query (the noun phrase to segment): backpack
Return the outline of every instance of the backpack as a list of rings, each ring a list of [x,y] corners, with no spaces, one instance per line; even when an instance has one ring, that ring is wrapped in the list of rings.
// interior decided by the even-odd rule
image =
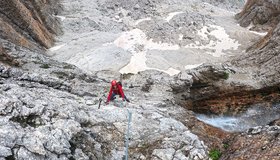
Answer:
[[[119,81],[116,83],[122,87],[122,83]]]

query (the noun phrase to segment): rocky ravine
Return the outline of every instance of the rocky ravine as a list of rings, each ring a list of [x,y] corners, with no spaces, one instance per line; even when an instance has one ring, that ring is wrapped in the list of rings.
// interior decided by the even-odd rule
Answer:
[[[112,103],[107,106],[102,105],[98,110],[98,102],[100,97],[104,99],[109,87],[109,81],[113,78],[118,78],[119,74],[114,71],[100,71],[88,74],[72,65],[55,61],[44,55],[44,47],[49,47],[53,42],[53,35],[59,33],[56,26],[49,25],[57,23],[54,17],[43,15],[57,15],[58,2],[34,1],[26,2],[18,0],[14,0],[9,3],[5,1],[0,1],[4,9],[0,12],[4,23],[0,24],[1,33],[0,84],[0,159],[122,159],[124,152],[124,143],[127,126],[128,111],[132,113],[129,159],[208,159],[208,151],[212,148],[227,144],[229,148],[221,148],[226,152],[221,159],[248,159],[248,155],[251,159],[279,159],[279,123],[276,121],[266,126],[253,128],[243,133],[230,134],[205,124],[197,120],[193,112],[176,104],[178,96],[183,97],[184,102],[190,103],[199,102],[198,96],[206,97],[220,88],[230,87],[235,90],[240,78],[226,79],[227,71],[237,71],[236,67],[227,65],[218,66],[208,65],[203,65],[194,70],[183,72],[174,77],[158,71],[145,71],[135,75],[128,75],[124,78],[123,83],[126,94],[133,101],[122,108],[121,102]],[[260,52],[249,52],[257,58]],[[276,83],[268,81],[268,86],[273,87]],[[245,88],[249,91],[256,85]],[[198,92],[208,88],[209,92]],[[278,39],[276,29],[273,35]],[[16,12],[6,12],[11,8]],[[27,14],[20,14],[23,9]],[[244,87],[244,83],[241,83],[240,88]],[[266,49],[260,51],[266,54]],[[228,90],[221,90],[224,94]],[[23,25],[31,23],[27,27]],[[272,91],[273,95],[278,92]],[[270,45],[271,49],[276,48]],[[261,155],[256,151],[261,151]]]
[[[249,53],[233,60],[233,63],[238,66],[244,66],[248,67],[255,68],[254,76],[258,78],[262,86],[279,86],[280,83],[279,78],[280,69],[279,65],[280,61],[279,46],[278,47],[279,42],[280,24],[280,1],[274,0],[276,1],[248,1],[246,5],[244,10],[235,17],[240,21],[241,25],[245,26],[249,23],[255,25],[255,28],[251,28],[257,30],[264,28],[268,30],[268,34],[256,44],[249,48]]]
[[[39,40],[40,35],[45,35],[46,29],[42,31],[33,29],[21,31],[18,27],[13,30],[5,30],[7,25],[15,27],[24,18],[11,22],[7,20],[7,24],[3,24],[3,39],[1,39],[1,74],[1,142],[0,157],[11,159],[121,159],[124,154],[124,137],[127,125],[127,110],[111,105],[98,109],[97,103],[100,97],[107,93],[109,83],[103,79],[109,79],[106,73],[100,72],[93,76],[89,76],[82,71],[71,65],[57,62],[48,58],[43,55],[42,47],[47,47],[53,36]],[[192,113],[185,110],[175,104],[171,92],[164,92],[171,89],[167,83],[163,84],[158,83],[166,76],[166,83],[170,78],[166,75],[156,72],[152,73],[148,72],[134,78],[133,85],[140,85],[140,88],[131,89],[127,94],[136,103],[128,104],[126,108],[132,113],[130,149],[130,159],[205,159],[207,155],[207,148],[204,143],[179,120],[186,121],[185,117],[194,117]],[[3,6],[14,8],[19,14],[21,9],[34,8],[33,4],[25,4],[20,1],[14,1],[11,5],[2,0]],[[31,47],[22,45],[20,41],[13,40],[8,34],[18,35],[29,44],[35,44]],[[152,92],[144,94],[141,87],[149,77],[148,83],[143,91],[156,90]],[[43,12],[43,14],[51,14],[54,10],[50,9]],[[18,16],[18,15],[10,13],[2,16]],[[128,87],[130,82],[128,79],[123,85]],[[29,11],[29,16],[36,16]],[[34,28],[39,25],[36,22]],[[153,84],[158,87],[149,86]]]
[[[235,17],[241,26],[248,27],[252,32],[259,31],[267,31],[267,33],[264,37],[259,39],[254,45],[248,47],[246,52],[237,55],[223,63],[223,67],[227,69],[227,80],[221,83],[219,82],[213,84],[211,80],[215,79],[215,77],[210,78],[210,84],[208,79],[201,80],[200,76],[208,76],[206,71],[204,75],[194,76],[194,82],[191,88],[191,99],[185,98],[181,99],[186,105],[199,112],[222,113],[238,113],[243,111],[249,106],[264,102],[279,103],[279,63],[280,59],[278,46],[279,42],[279,1],[247,1],[243,10],[238,14]],[[213,70],[210,68],[204,68],[204,70]],[[218,76],[223,77],[223,75],[215,74]],[[195,72],[195,69],[189,72]],[[265,106],[272,106],[271,104]]]

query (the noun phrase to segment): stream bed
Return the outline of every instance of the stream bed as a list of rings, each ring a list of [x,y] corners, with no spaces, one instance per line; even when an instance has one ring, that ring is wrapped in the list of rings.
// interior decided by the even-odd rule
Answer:
[[[196,116],[199,120],[204,122],[208,124],[226,131],[231,132],[241,132],[253,127],[264,125],[268,124],[273,121],[280,118],[280,104],[278,103],[279,104],[274,104],[270,107],[263,107],[265,106],[261,104],[253,105],[252,107],[248,108],[248,110],[238,115],[211,115],[197,114]]]

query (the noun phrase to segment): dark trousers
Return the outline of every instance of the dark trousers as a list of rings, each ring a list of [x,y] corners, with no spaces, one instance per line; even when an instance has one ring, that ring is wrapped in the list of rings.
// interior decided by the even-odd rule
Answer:
[[[110,96],[110,101],[114,101],[112,100],[116,99],[116,95],[118,94],[112,93],[111,98]],[[128,102],[130,102],[125,95],[124,94],[124,99]],[[120,96],[121,96],[121,95],[120,94]]]

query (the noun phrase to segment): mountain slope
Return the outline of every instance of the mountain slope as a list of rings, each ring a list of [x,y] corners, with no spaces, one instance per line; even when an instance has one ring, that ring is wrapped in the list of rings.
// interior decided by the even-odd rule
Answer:
[[[224,153],[221,159],[246,159],[250,158],[263,159],[279,159],[279,120],[265,126],[255,127],[241,133],[229,133],[198,120],[194,112],[212,112],[218,114],[235,114],[244,112],[252,103],[264,102],[269,104],[262,106],[270,107],[272,101],[279,100],[279,54],[278,49],[279,25],[264,38],[265,42],[245,52],[246,48],[259,40],[262,36],[237,25],[233,18],[234,12],[242,2],[208,0],[198,1],[164,0],[142,1],[82,0],[54,1],[34,0],[28,1],[18,0],[6,1],[2,0],[0,14],[0,159],[122,159],[125,154],[125,140],[127,132],[129,112],[131,113],[129,147],[129,159],[177,160],[190,159],[210,159],[208,154],[211,149],[219,149]],[[99,99],[105,100],[112,79],[119,79],[119,71],[130,62],[133,55],[145,55],[147,66],[142,70],[141,66],[138,74],[124,74],[122,78],[125,93],[132,102],[128,104],[118,100],[107,105],[102,102],[99,110]],[[65,35],[57,38],[56,46],[45,52],[45,50],[53,45],[55,35],[60,33],[59,20]],[[56,59],[78,65],[81,69],[69,64],[55,60],[45,54],[55,54]],[[249,0],[246,8],[255,7],[263,0],[255,4]],[[176,69],[182,72],[172,77],[168,73]],[[236,56],[231,63],[223,63],[231,60],[231,54]],[[245,9],[241,15],[251,13]],[[256,154],[259,150],[263,155]],[[64,12],[59,9],[64,6]],[[234,46],[227,46],[228,42]],[[222,34],[222,38],[216,36]],[[117,59],[119,63],[115,65]]]

